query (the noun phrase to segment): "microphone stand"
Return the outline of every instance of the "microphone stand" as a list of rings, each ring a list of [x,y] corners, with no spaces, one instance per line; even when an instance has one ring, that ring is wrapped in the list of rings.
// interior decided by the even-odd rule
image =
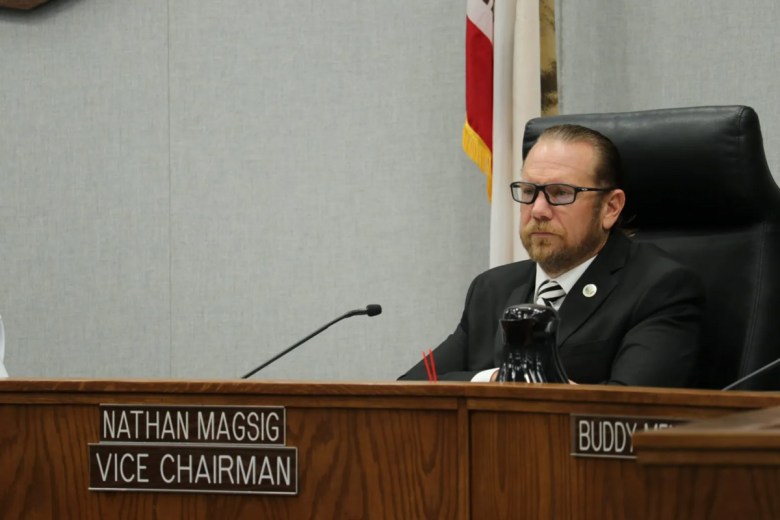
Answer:
[[[774,367],[780,363],[780,358],[770,363],[743,377],[723,388],[722,390],[730,390],[734,388],[744,382]]]
[[[263,368],[280,358],[302,344],[325,330],[332,325],[346,318],[357,315],[363,314],[367,314],[366,310],[361,309],[359,310],[352,310],[328,323],[315,331],[262,364],[241,377],[241,379],[247,379]]]

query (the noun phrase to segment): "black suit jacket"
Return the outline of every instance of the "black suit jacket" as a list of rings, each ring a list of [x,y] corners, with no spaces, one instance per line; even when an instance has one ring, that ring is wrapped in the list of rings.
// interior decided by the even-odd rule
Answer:
[[[644,386],[686,386],[690,382],[698,355],[704,295],[703,285],[694,272],[678,263],[655,245],[635,243],[619,232],[613,232],[604,247],[567,295],[559,311],[560,322],[558,334],[559,354],[569,378],[576,383],[609,383]],[[469,380],[479,371],[500,366],[503,343],[499,322],[506,306],[530,302],[535,285],[535,262],[523,261],[491,269],[477,276],[469,288],[463,315],[454,332],[434,350],[435,365],[440,379]],[[424,364],[420,362],[399,379],[427,380]],[[596,295],[585,297],[582,290],[588,283],[597,286]]]

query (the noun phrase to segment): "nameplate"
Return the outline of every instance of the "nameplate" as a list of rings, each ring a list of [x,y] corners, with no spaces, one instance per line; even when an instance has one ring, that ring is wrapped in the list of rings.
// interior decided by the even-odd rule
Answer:
[[[100,442],[204,443],[217,444],[285,445],[285,409],[281,407],[174,406],[121,405],[100,405],[101,424],[100,435]]]
[[[286,416],[284,407],[204,406],[100,405],[100,443],[89,443],[90,471],[90,491],[133,491],[296,495],[298,490],[297,448],[285,446]]]
[[[632,440],[634,433],[638,432],[665,429],[686,421],[680,419],[648,417],[628,416],[578,415],[572,414],[570,418],[572,447],[571,454],[577,457],[615,458],[624,459],[635,459]]]

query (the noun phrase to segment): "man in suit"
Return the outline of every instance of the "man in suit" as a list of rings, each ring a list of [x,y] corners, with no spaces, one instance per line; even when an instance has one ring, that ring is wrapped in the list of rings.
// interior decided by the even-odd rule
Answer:
[[[523,163],[522,181],[511,184],[512,196],[520,205],[521,240],[531,259],[491,269],[478,276],[469,287],[462,319],[453,333],[433,351],[439,379],[483,381],[495,380],[497,368],[502,363],[503,337],[498,323],[507,306],[532,302],[550,305],[558,311],[560,320],[557,342],[562,363],[571,382],[674,387],[689,384],[698,354],[704,290],[696,274],[653,245],[635,243],[619,229],[625,198],[619,154],[613,143],[597,131],[574,125],[559,125],[543,132]],[[410,380],[428,379],[422,361],[400,378]]]

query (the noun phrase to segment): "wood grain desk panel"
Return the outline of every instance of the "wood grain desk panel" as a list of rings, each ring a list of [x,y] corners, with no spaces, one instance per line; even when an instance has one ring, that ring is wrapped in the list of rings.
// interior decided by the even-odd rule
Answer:
[[[698,474],[695,467],[676,467],[671,477],[655,473],[660,467],[630,461],[571,457],[571,413],[666,417],[696,420],[780,405],[780,395],[743,392],[727,393],[703,391],[551,385],[481,384],[269,382],[229,381],[21,380],[0,380],[0,517],[5,518],[421,518],[573,518],[694,518],[692,512],[728,511],[732,501],[720,502],[710,497],[727,491],[729,479],[740,478],[741,485],[729,488],[746,497],[746,485],[759,496],[778,482],[742,466],[730,468],[736,473],[720,476]],[[298,448],[299,496],[276,496],[88,491],[88,443],[99,441],[99,407],[100,403],[178,405],[285,406],[287,411],[287,445]],[[705,484],[708,499],[694,499],[689,493],[672,504],[656,498],[674,488],[684,493],[698,489]],[[755,514],[775,513],[774,504],[756,500]],[[773,453],[774,436],[765,435],[764,455]]]
[[[102,387],[93,383],[59,382],[33,384],[0,381],[0,485],[0,510],[3,518],[406,518],[456,518],[467,503],[459,497],[459,488],[468,478],[460,473],[459,450],[458,399],[409,395],[393,397],[393,391],[377,391],[369,387],[337,385],[322,392],[316,384],[304,389],[295,384],[281,387],[259,383],[237,387],[205,382],[198,388],[188,383],[143,383]],[[88,491],[88,443],[99,441],[99,403],[140,403],[164,404],[280,405],[287,407],[287,445],[298,448],[299,496],[276,496]],[[22,392],[3,391],[14,385],[27,385]]]
[[[643,468],[648,500],[646,507],[650,519],[679,518],[704,519],[732,519],[736,518],[769,519],[780,519],[780,407],[766,409],[737,413],[707,420],[698,421],[666,431],[638,434],[633,441],[638,453],[638,461]]]

